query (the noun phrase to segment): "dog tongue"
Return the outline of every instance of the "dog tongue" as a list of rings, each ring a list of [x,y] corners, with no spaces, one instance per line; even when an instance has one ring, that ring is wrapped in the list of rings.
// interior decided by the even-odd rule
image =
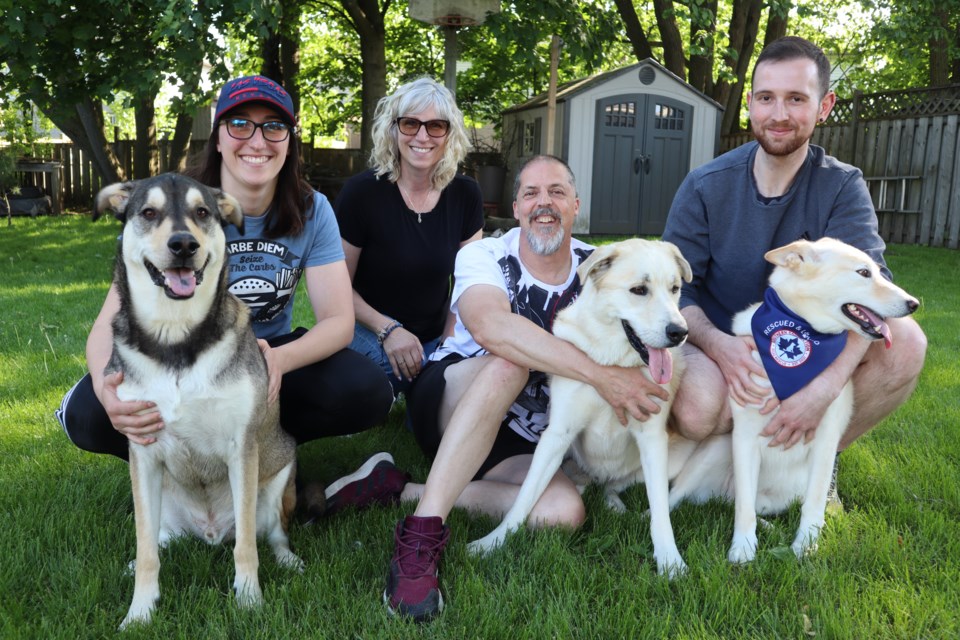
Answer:
[[[867,308],[858,305],[859,310],[867,317],[874,328],[877,329],[883,338],[885,343],[885,346],[888,350],[892,345],[892,334],[887,324]]]
[[[196,287],[196,279],[194,270],[185,269],[169,269],[164,271],[166,285],[176,296],[186,297],[192,295]]]
[[[884,339],[885,344],[885,348],[888,349],[892,346],[892,334],[887,324],[882,322],[881,322],[879,326],[880,332]]]
[[[658,384],[666,384],[671,380],[673,367],[672,364],[672,357],[669,351],[665,349],[656,349],[648,347],[649,362],[648,366],[653,379]]]

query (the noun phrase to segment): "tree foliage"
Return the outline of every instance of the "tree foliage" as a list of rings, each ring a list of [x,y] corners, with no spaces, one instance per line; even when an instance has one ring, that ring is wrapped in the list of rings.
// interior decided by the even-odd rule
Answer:
[[[224,77],[222,47],[213,28],[227,29],[238,20],[250,21],[263,12],[262,2],[247,0],[224,4],[203,0],[100,0],[96,11],[55,0],[0,0],[0,59],[6,63],[0,78],[0,90],[15,91],[38,106],[61,130],[90,155],[99,174],[109,182],[125,177],[118,161],[106,139],[104,105],[119,93],[127,94],[136,119],[135,171],[138,177],[155,172],[158,165],[155,107],[157,94],[166,83],[180,87],[180,94],[171,106],[177,117],[170,162],[174,167],[179,164],[191,132],[193,108],[205,97],[199,87],[204,60],[212,61],[214,77]]]
[[[121,178],[121,170],[104,131],[117,104],[134,112],[137,176],[155,172],[158,165],[157,96],[163,86],[176,86],[179,92],[162,112],[172,120],[165,130],[172,137],[170,166],[179,166],[188,143],[194,110],[212,98],[202,87],[205,60],[215,87],[229,76],[261,72],[288,86],[307,134],[340,134],[346,122],[361,126],[363,145],[369,150],[371,125],[377,100],[401,83],[421,75],[443,77],[444,37],[438,29],[408,18],[408,0],[236,0],[227,4],[205,0],[99,0],[97,12],[55,0],[0,0],[0,86],[6,101],[32,102],[92,158],[97,170],[107,181]],[[502,0],[500,13],[490,16],[482,26],[459,29],[458,102],[471,121],[499,123],[501,110],[547,90],[551,36],[558,35],[563,43],[558,74],[560,83],[650,57],[725,107],[722,131],[736,130],[753,59],[764,43],[789,32],[807,36],[824,47],[840,71],[839,93],[960,81],[960,0],[850,0],[840,3],[820,3],[813,0],[594,0]]]
[[[661,61],[668,69],[725,107],[721,133],[731,133],[741,125],[740,111],[753,60],[765,44],[787,34],[804,36],[823,47],[835,68],[835,88],[840,95],[852,95],[854,90],[874,91],[960,82],[960,0],[855,0],[825,3],[812,0],[653,0],[651,4],[622,0],[614,0],[638,59],[649,54]]]
[[[960,0],[860,0],[864,11],[863,28],[852,33],[860,47],[862,57],[871,63],[852,71],[859,88],[867,90],[895,89],[913,86],[938,86],[960,82]]]
[[[554,34],[562,40],[558,77],[559,83],[581,78],[600,69],[611,69],[630,62],[629,49],[621,36],[622,26],[615,11],[606,2],[580,2],[572,4],[563,0],[515,0],[502,3],[501,13],[489,16],[482,26],[464,30],[462,37],[462,59],[470,64],[469,68],[458,75],[458,101],[465,112],[476,120],[499,123],[499,111],[548,90],[551,39]]]

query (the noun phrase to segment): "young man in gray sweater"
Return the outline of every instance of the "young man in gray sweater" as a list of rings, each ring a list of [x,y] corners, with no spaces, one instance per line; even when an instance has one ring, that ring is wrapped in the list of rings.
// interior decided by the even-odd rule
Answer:
[[[876,214],[861,170],[840,162],[809,142],[817,123],[823,123],[837,100],[829,86],[830,64],[820,48],[801,38],[786,36],[765,47],[757,61],[748,100],[750,124],[757,141],[739,147],[694,170],[686,177],[673,202],[662,239],[675,243],[692,266],[694,278],[683,290],[681,307],[690,329],[685,355],[688,368],[672,408],[676,426],[686,436],[696,440],[732,429],[728,395],[743,403],[766,396],[766,390],[752,382],[749,373],[763,374],[763,368],[752,359],[753,338],[730,335],[731,316],[762,297],[772,267],[762,258],[766,251],[799,239],[838,238],[868,253],[891,278],[883,257],[885,245],[879,235]],[[798,392],[782,402],[764,433],[775,436],[772,443],[789,447],[812,436],[825,411],[851,377],[855,388],[855,413],[839,447],[844,448],[907,400],[915,387],[924,361],[927,340],[916,322],[908,317],[887,320],[895,339],[892,348],[885,350],[883,341],[870,342],[851,333],[846,347],[829,367]]]

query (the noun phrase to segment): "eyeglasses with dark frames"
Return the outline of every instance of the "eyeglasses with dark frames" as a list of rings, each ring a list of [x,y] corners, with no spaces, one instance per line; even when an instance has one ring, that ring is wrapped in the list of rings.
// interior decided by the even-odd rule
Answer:
[[[399,131],[405,135],[414,136],[418,134],[421,127],[424,127],[429,137],[440,138],[446,136],[449,131],[450,123],[448,120],[436,119],[427,121],[423,121],[410,117],[398,117],[396,121]]]
[[[230,137],[240,140],[246,140],[252,138],[258,128],[260,129],[265,140],[272,142],[282,142],[288,138],[291,128],[287,123],[280,121],[269,121],[257,123],[247,119],[239,118],[228,118],[220,122],[226,126],[227,133]]]

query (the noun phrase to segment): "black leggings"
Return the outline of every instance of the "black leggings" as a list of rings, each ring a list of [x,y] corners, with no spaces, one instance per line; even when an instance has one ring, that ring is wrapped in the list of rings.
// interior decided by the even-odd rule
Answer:
[[[344,349],[320,361],[287,373],[283,376],[279,395],[282,426],[299,444],[323,437],[358,433],[383,422],[389,413],[393,400],[392,388],[385,374],[373,361],[349,349]],[[91,376],[87,373],[65,396],[56,416],[72,442],[81,449],[96,453],[107,453],[128,460],[128,438],[114,428],[93,389]],[[272,348],[291,341],[304,334],[305,329],[298,329],[292,333],[268,340]]]

